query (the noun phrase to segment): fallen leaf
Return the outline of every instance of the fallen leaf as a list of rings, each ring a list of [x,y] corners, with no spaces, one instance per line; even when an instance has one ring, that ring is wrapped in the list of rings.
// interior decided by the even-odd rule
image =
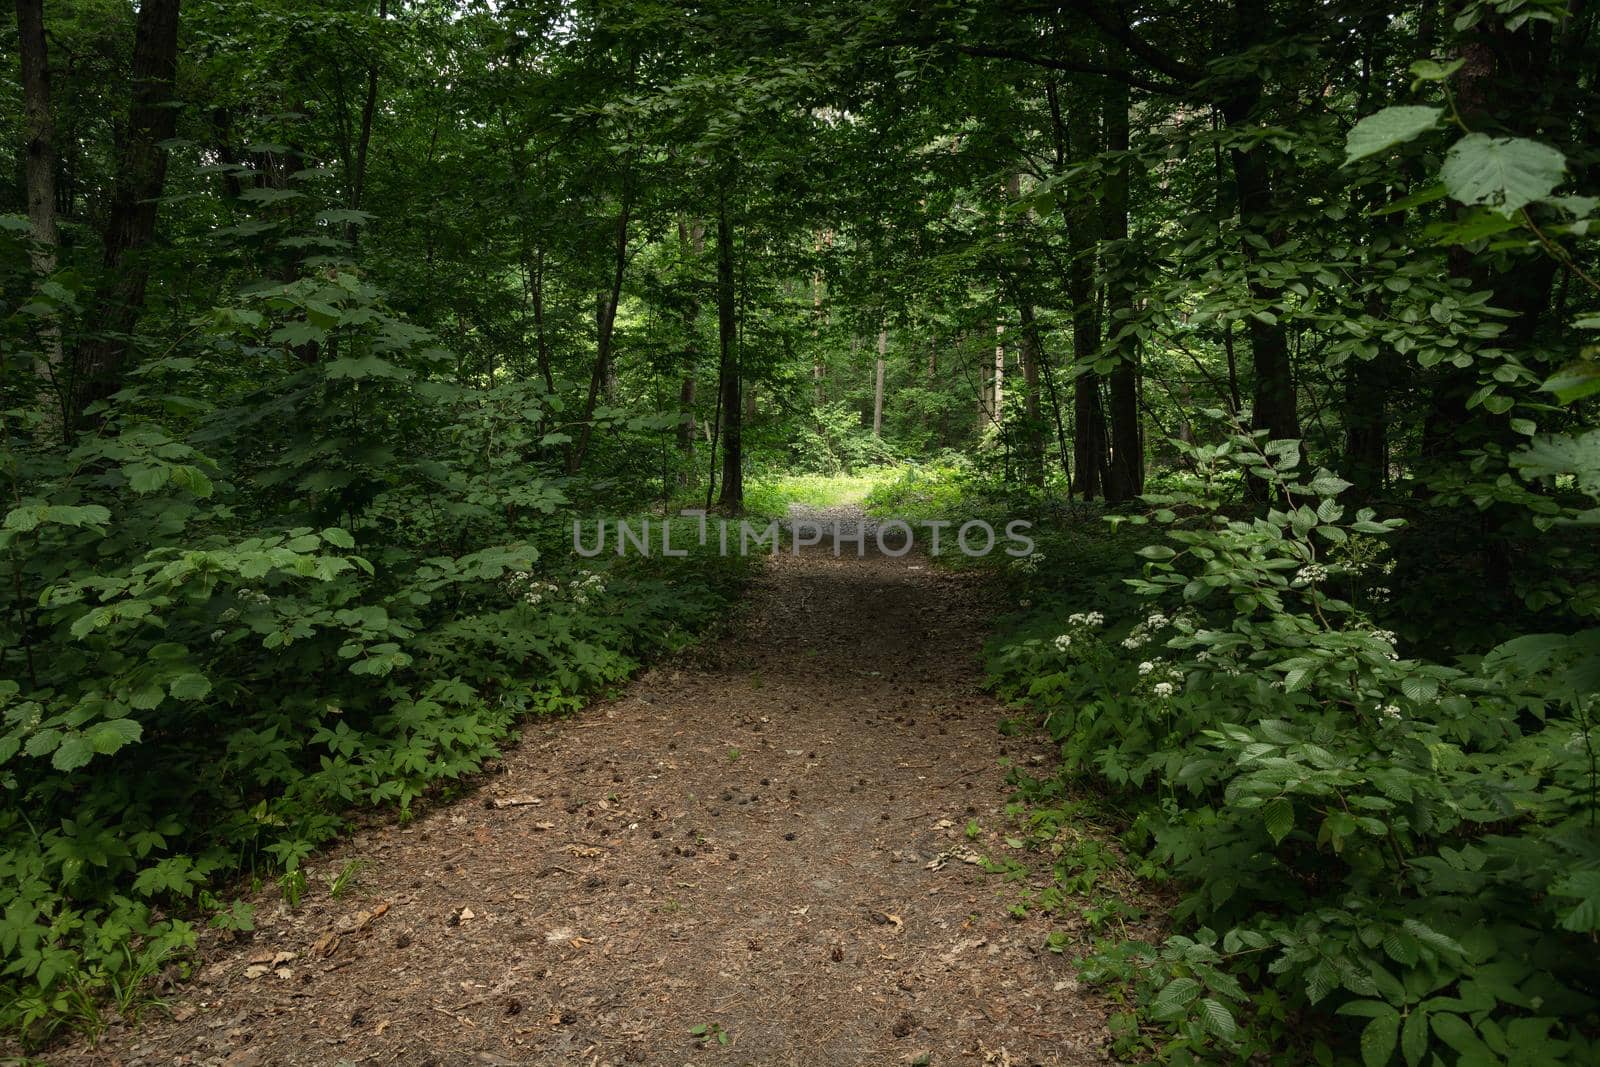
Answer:
[[[497,797],[492,799],[491,804],[493,808],[500,809],[523,806],[537,805],[542,804],[542,798],[530,795],[517,795],[506,797]]]
[[[323,934],[313,945],[314,954],[322,958],[326,958],[332,955],[337,949],[341,939],[338,933],[330,931]]]
[[[271,967],[266,964],[251,964],[244,970],[244,977],[249,980],[254,980],[258,979],[270,971]]]
[[[534,829],[544,831],[555,829],[556,824],[551,821],[538,821],[533,824]]]
[[[463,922],[472,920],[476,917],[474,912],[469,908],[463,908],[459,913],[458,918]]]

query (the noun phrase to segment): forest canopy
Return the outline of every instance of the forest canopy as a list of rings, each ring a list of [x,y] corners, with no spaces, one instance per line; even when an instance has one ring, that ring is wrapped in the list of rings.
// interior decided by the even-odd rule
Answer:
[[[573,517],[781,513],[794,480],[871,477],[880,515],[1027,517],[1043,551],[988,568],[1016,605],[990,643],[989,682],[1050,732],[1063,762],[1030,797],[1047,815],[1065,788],[1094,791],[1146,878],[1172,883],[1178,903],[1161,944],[1108,937],[1082,966],[1120,1001],[1115,1052],[1184,1062],[1591,1063],[1600,1050],[1593,939],[1600,930],[1600,624],[1600,254],[1600,38],[1587,0],[914,2],[388,0],[16,0],[0,87],[0,551],[0,1023],[29,1045],[137,1012],[137,988],[193,948],[197,928],[250,929],[240,885],[304,892],[302,866],[362,809],[401,811],[461,787],[531,716],[564,713],[728,618],[756,564],[700,545],[687,559],[575,557]]]

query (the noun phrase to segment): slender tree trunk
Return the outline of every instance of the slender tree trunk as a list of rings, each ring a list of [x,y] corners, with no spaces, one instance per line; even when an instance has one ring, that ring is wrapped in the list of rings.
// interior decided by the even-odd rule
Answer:
[[[1246,321],[1253,368],[1252,429],[1265,429],[1272,440],[1300,437],[1294,384],[1286,330],[1281,320],[1268,322],[1252,314]],[[1243,241],[1241,247],[1249,277],[1248,285],[1252,298],[1263,303],[1275,302],[1281,295],[1281,288],[1264,280],[1260,269],[1260,249],[1248,239],[1255,235],[1275,247],[1284,237],[1272,216],[1275,209],[1273,176],[1268,152],[1260,149],[1249,151],[1230,148]],[[1236,50],[1241,52],[1269,41],[1273,31],[1267,0],[1236,0],[1234,11]],[[1261,98],[1261,83],[1256,75],[1237,80],[1220,104],[1223,115],[1230,126],[1241,130],[1252,118]]]
[[[1009,277],[1010,295],[1018,311],[1020,330],[1017,345],[1019,360],[1023,374],[1024,415],[1022,429],[1022,463],[1027,480],[1034,484],[1042,484],[1044,476],[1044,448],[1045,428],[1040,416],[1040,365],[1043,355],[1034,307],[1025,288],[1026,280],[1032,274],[1030,258],[1025,254],[1018,256],[1015,273]],[[1007,197],[1013,201],[1021,200],[1021,176],[1019,171],[1012,171],[1007,180]],[[1025,218],[1031,223],[1032,215],[1030,210]]]
[[[1108,503],[1123,503],[1142,493],[1144,466],[1139,410],[1139,351],[1137,338],[1131,333],[1135,296],[1134,283],[1128,276],[1133,264],[1127,248],[1129,199],[1129,166],[1125,155],[1107,180],[1102,203],[1103,216],[1101,238],[1109,248],[1104,248],[1109,333],[1119,361],[1110,376],[1110,458],[1104,494]],[[1129,94],[1126,86],[1115,82],[1107,91],[1103,124],[1108,152],[1127,153],[1129,145]]]
[[[995,345],[991,395],[992,415],[997,426],[1002,423],[1004,416],[1005,349],[1004,337],[1005,325],[997,320],[995,327]]]
[[[24,107],[25,167],[27,210],[33,241],[31,260],[34,273],[42,280],[55,272],[59,239],[56,218],[56,150],[42,0],[16,0]],[[59,322],[53,313],[42,324],[39,332],[43,358],[37,370],[49,397],[41,406],[46,429],[57,434],[66,424],[66,379]]]
[[[118,167],[103,244],[103,277],[94,301],[96,334],[85,340],[76,353],[72,421],[78,421],[87,407],[112,395],[120,388],[132,343],[131,336],[144,304],[149,267],[141,255],[153,240],[166,169],[166,153],[161,144],[174,136],[177,118],[174,97],[180,0],[143,0],[138,11],[132,66],[132,97],[125,129],[118,149]]]
[[[378,94],[378,55],[375,49],[368,65],[365,94],[361,116],[350,191],[350,206],[354,211],[362,208],[369,150]],[[347,240],[353,245],[358,242],[360,227],[354,222],[350,222],[346,229]],[[380,24],[387,18],[388,0],[379,0],[378,20]]]
[[[880,327],[877,343],[877,357],[875,367],[873,433],[874,437],[881,437],[881,433],[884,403],[884,390],[887,336],[886,327]]]
[[[678,447],[684,462],[684,480],[688,481],[694,466],[696,427],[694,409],[696,398],[696,371],[699,355],[697,327],[700,309],[698,298],[691,296],[684,309],[682,326],[685,338],[685,356],[686,366],[679,391],[679,407],[682,419],[678,432]],[[680,212],[678,219],[678,232],[680,251],[686,265],[694,264],[698,264],[704,248],[704,222],[690,221]],[[692,280],[689,289],[694,292]]]
[[[741,372],[737,356],[737,330],[733,238],[725,192],[719,199],[717,239],[717,292],[723,422],[723,458],[720,503],[731,511],[742,509],[742,441]]]
[[[1080,191],[1064,196],[1059,203],[1067,228],[1068,263],[1065,294],[1071,309],[1074,392],[1073,443],[1074,482],[1086,501],[1102,494],[1107,457],[1104,417],[1099,392],[1099,376],[1092,366],[1099,353],[1099,320],[1095,286],[1097,234],[1094,204]],[[1064,117],[1054,81],[1048,85],[1058,165],[1064,166],[1067,160],[1086,160],[1099,151],[1098,114],[1080,101],[1088,94],[1077,94],[1071,116]]]
[[[577,445],[570,455],[569,473],[576,473],[584,460],[592,435],[593,412],[610,373],[614,327],[626,265],[629,224],[631,215],[631,199],[629,186],[625,179],[621,205],[616,226],[613,267],[609,298],[603,293],[597,307],[597,349],[582,417],[582,427]]]
[[[813,327],[813,343],[818,346],[813,366],[814,404],[820,408],[825,402],[827,369],[824,352],[820,348],[820,335],[825,319],[823,299],[823,275],[820,267],[813,272],[812,281]],[[832,246],[832,230],[825,229],[818,234],[816,248],[818,253]]]

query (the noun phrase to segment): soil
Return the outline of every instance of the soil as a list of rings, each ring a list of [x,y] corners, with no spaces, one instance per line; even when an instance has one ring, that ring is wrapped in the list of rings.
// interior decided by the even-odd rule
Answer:
[[[309,892],[294,912],[273,892],[258,897],[254,935],[205,934],[194,980],[175,986],[139,1028],[116,1027],[96,1048],[71,1049],[51,1062],[130,1065],[403,1064],[762,1065],[1075,1064],[1105,1061],[1105,1008],[1078,987],[1069,958],[1043,949],[1048,919],[1008,915],[1020,887],[977,866],[980,854],[1029,861],[1006,845],[1006,765],[1047,761],[1049,744],[998,732],[1006,711],[981,690],[977,657],[993,603],[980,579],[936,568],[921,555],[834,558],[826,541],[819,549],[771,559],[727,636],[641,676],[617,696],[569,719],[533,723],[474,794],[405,823],[373,824],[315,863]],[[354,859],[364,863],[353,887],[334,898],[326,880]]]

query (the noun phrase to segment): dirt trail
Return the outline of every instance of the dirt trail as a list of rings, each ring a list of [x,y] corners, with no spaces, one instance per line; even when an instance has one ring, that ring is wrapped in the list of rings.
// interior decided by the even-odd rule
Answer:
[[[354,891],[335,901],[318,878],[298,914],[264,894],[251,941],[206,938],[197,979],[169,995],[172,1013],[60,1061],[137,1064],[603,1064],[704,1065],[1072,1064],[1103,1061],[1103,1012],[1079,991],[1068,962],[1041,949],[1045,922],[1005,914],[1017,889],[962,859],[1003,850],[1004,759],[1040,761],[1048,749],[997,733],[1002,708],[980,691],[976,660],[988,608],[982,586],[918,558],[834,558],[825,550],[771,560],[735,633],[681,663],[650,670],[612,700],[569,720],[534,724],[474,796],[403,825],[375,825],[315,865],[326,873],[357,857],[370,863]],[[975,817],[985,832],[969,843],[962,828]]]

